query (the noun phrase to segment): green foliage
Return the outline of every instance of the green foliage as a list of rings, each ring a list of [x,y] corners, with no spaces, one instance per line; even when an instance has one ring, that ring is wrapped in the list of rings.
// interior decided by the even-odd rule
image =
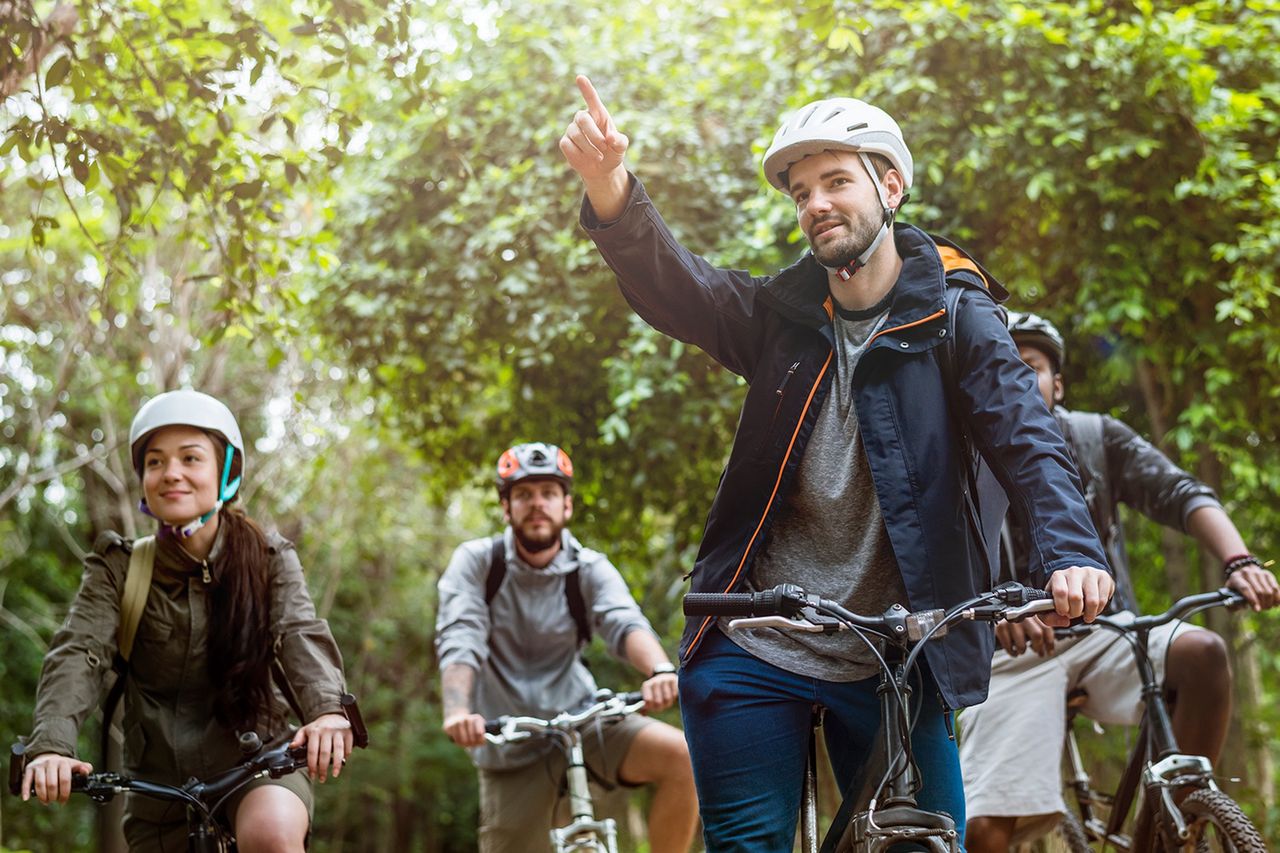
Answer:
[[[580,474],[574,530],[613,558],[671,646],[680,630],[677,602],[733,432],[741,385],[701,353],[658,335],[633,317],[576,221],[581,189],[556,147],[579,102],[572,74],[589,73],[632,144],[628,159],[680,240],[717,263],[769,274],[803,250],[791,206],[760,179],[758,161],[783,111],[831,93],[864,97],[898,116],[917,162],[906,219],[959,240],[1011,287],[1015,304],[1049,314],[1066,332],[1069,404],[1119,415],[1217,488],[1256,553],[1275,553],[1280,519],[1280,338],[1274,328],[1280,231],[1278,9],[1263,0],[1175,3],[793,0],[623,4],[307,0],[302,3],[81,3],[68,31],[51,4],[21,1],[0,9],[0,593],[1,738],[26,730],[41,654],[76,588],[79,558],[102,529],[137,529],[124,434],[141,397],[186,383],[228,398],[252,438],[249,507],[298,541],[318,605],[331,620],[377,745],[319,793],[317,839],[355,849],[472,850],[476,789],[465,755],[442,738],[431,642],[435,582],[453,545],[499,524],[488,476],[498,452],[517,440],[550,439],[568,447]],[[1280,624],[1269,613],[1228,623],[1242,685],[1238,761],[1257,817],[1271,800]],[[1182,541],[1131,518],[1129,539],[1143,604],[1154,609],[1182,590],[1218,582]],[[3,845],[90,847],[90,809],[23,809],[4,802]],[[591,653],[600,682],[622,686],[630,676],[596,649]]]

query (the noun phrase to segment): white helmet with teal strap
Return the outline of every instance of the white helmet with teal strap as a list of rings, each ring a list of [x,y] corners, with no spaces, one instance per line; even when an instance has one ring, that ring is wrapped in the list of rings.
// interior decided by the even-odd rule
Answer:
[[[140,408],[132,422],[129,435],[132,461],[139,478],[144,474],[143,462],[148,438],[159,428],[178,425],[194,427],[211,434],[225,444],[225,458],[216,502],[211,510],[184,525],[171,525],[172,529],[184,537],[190,537],[218,512],[224,504],[235,499],[241,484],[245,463],[244,441],[236,419],[228,407],[212,396],[188,388],[159,394]],[[142,512],[151,515],[144,498],[140,505]]]

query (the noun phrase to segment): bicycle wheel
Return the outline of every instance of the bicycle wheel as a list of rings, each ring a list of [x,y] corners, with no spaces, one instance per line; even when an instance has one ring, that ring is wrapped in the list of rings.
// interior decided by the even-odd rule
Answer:
[[[1057,834],[1065,846],[1069,853],[1091,853],[1088,836],[1079,815],[1069,810],[1064,813],[1062,819],[1056,829]]]
[[[1235,801],[1228,795],[1221,791],[1202,789],[1192,793],[1181,803],[1181,808],[1191,824],[1197,853],[1216,853],[1223,850],[1232,853],[1264,853],[1267,849],[1261,835]]]

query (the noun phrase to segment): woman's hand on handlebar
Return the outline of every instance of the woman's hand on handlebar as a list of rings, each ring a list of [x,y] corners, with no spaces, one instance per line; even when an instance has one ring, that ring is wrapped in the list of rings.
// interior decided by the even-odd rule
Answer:
[[[1265,568],[1252,565],[1246,565],[1231,573],[1224,584],[1244,597],[1249,607],[1256,612],[1280,605],[1280,585],[1272,572]]]
[[[89,763],[53,753],[43,753],[30,760],[25,769],[22,785],[22,800],[29,800],[33,786],[37,798],[44,804],[52,802],[66,803],[71,793],[72,774],[88,775],[93,769]]]
[[[658,711],[664,710],[676,702],[678,695],[678,676],[673,673],[658,673],[643,682],[640,689],[645,702],[645,712]]]
[[[1085,622],[1092,622],[1102,611],[1115,589],[1114,578],[1104,570],[1092,567],[1075,566],[1053,572],[1046,588],[1054,596],[1055,612],[1042,614],[1040,618],[1047,625],[1054,627],[1067,627],[1074,618],[1083,617]]]
[[[468,748],[484,745],[485,741],[485,718],[481,715],[468,712],[458,712],[446,716],[443,726],[444,731],[457,745]]]
[[[354,740],[350,723],[344,715],[337,713],[329,713],[321,715],[298,731],[290,743],[290,747],[307,746],[309,773],[321,782],[325,781],[331,768],[333,777],[339,776],[347,757],[353,750]]]

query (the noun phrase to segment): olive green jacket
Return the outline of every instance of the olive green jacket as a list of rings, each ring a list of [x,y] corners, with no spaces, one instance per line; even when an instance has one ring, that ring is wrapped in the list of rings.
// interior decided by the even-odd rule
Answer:
[[[206,575],[217,580],[223,539],[220,534],[205,564],[189,556],[171,537],[158,540],[151,590],[135,637],[124,694],[124,772],[158,782],[180,784],[192,776],[203,778],[240,761],[237,734],[216,722],[213,712],[214,687],[207,672],[208,611]],[[75,757],[78,730],[87,717],[100,706],[113,681],[121,600],[132,544],[115,533],[105,533],[87,558],[80,589],[44,660],[27,754],[56,753]],[[345,689],[341,656],[325,620],[318,618],[291,542],[271,534],[269,571],[271,632],[278,659],[307,723],[323,713],[341,712],[339,698]],[[288,730],[289,707],[275,686],[274,699],[257,728],[264,741]]]

